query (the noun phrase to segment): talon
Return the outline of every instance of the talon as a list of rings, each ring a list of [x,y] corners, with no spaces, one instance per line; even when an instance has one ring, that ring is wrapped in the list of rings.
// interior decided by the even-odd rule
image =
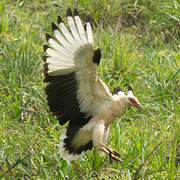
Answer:
[[[111,164],[113,159],[114,161],[118,162],[122,162],[122,160],[118,157],[120,157],[120,153],[119,153],[116,151],[104,145],[101,147],[101,151],[102,151],[109,155],[110,161]]]
[[[113,154],[116,156],[120,157],[120,153],[114,150],[112,150]]]
[[[112,149],[108,148],[106,149],[115,156],[116,156],[120,157],[120,153]]]
[[[117,162],[122,162],[122,160],[115,156],[112,156],[112,159]]]
[[[112,156],[111,152],[109,153],[110,163],[114,162],[111,160],[113,159]]]

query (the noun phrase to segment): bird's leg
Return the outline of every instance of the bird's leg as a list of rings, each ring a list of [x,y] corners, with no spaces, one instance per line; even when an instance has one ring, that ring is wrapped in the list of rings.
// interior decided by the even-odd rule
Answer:
[[[94,127],[93,132],[93,143],[95,147],[96,145],[97,150],[101,156],[102,152],[103,152],[109,155],[110,157],[110,159],[115,160],[117,162],[122,162],[119,157],[119,153],[105,145],[103,141],[104,134],[105,132],[105,127],[104,122],[105,121],[102,120],[98,121]]]
[[[105,129],[103,138],[103,142],[106,146],[107,144],[107,143],[109,135],[110,129],[110,124],[107,128],[106,126]]]

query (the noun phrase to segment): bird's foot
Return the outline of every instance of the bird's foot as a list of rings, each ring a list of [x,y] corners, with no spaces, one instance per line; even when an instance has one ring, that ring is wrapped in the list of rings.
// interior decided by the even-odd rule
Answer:
[[[123,161],[119,158],[120,154],[116,151],[112,149],[107,146],[103,145],[101,150],[107,154],[108,154],[110,158],[110,162],[112,162],[112,160],[116,161],[117,162],[121,162]]]

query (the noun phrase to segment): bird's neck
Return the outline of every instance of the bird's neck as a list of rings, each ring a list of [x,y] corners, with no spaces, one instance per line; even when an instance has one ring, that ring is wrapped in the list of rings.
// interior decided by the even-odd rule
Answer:
[[[113,116],[116,117],[120,116],[129,106],[129,105],[126,100],[126,97],[121,97],[117,96],[115,97],[114,98],[114,102],[112,106],[112,108]]]

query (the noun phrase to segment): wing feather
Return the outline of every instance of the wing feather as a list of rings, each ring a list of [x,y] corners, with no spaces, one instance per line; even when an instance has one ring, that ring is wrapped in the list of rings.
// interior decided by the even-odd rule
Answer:
[[[43,57],[46,62],[44,72],[45,70],[45,82],[49,82],[45,90],[47,95],[48,103],[50,109],[57,118],[61,125],[69,121],[69,129],[72,125],[76,125],[79,128],[86,124],[90,119],[93,116],[98,113],[98,111],[103,110],[105,106],[109,105],[113,99],[107,87],[99,77],[98,77],[96,69],[98,64],[100,60],[99,58],[97,63],[94,59],[95,51],[93,47],[94,40],[93,38],[93,34],[90,22],[87,22],[86,32],[76,9],[74,11],[74,17],[70,9],[68,9],[67,13],[68,29],[60,17],[58,17],[58,21],[59,27],[52,23],[52,29],[54,34],[54,38],[48,35],[47,40],[51,47],[45,46],[44,49],[48,56]]]
[[[66,40],[59,30],[56,29],[54,32],[54,34],[57,39],[62,46],[72,55],[74,53],[74,49],[72,45]]]
[[[71,16],[69,16],[67,17],[68,21],[68,24],[72,34],[73,34],[74,39],[75,39],[77,44],[81,45],[82,43],[77,30],[76,27],[74,20]]]
[[[62,22],[60,22],[59,25],[59,27],[63,35],[64,35],[68,42],[74,44],[75,43],[74,39],[67,28],[66,27],[64,23]]]
[[[53,57],[48,57],[47,59],[47,63],[53,64],[59,66],[64,66],[62,67],[70,66],[70,67],[74,66],[74,62],[69,60],[68,58],[63,58],[60,60],[59,58]]]
[[[84,27],[79,16],[77,15],[76,14],[74,18],[75,20],[77,29],[82,42],[83,43],[85,43],[86,45],[87,41],[87,40],[85,32]]]
[[[63,47],[52,38],[51,37],[48,41],[48,42],[55,50],[60,52],[65,55],[69,55],[69,52]]]
[[[87,28],[86,26],[87,30],[87,37],[88,41],[90,44],[94,44],[94,41],[93,34],[90,22],[87,22]]]
[[[74,58],[71,56],[66,54],[65,56],[63,53],[62,53],[51,48],[47,48],[46,53],[51,57],[55,57],[61,59],[61,58],[65,59],[63,58],[68,58],[72,60]]]

